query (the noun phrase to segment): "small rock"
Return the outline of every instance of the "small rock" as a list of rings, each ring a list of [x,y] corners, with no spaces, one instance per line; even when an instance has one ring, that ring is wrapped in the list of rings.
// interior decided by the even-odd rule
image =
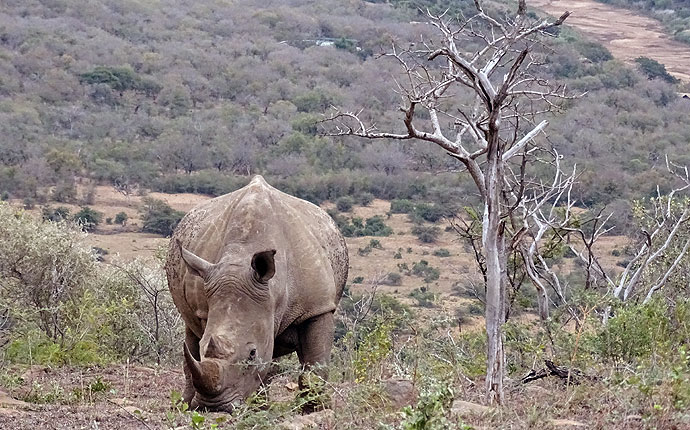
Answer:
[[[456,416],[479,415],[483,414],[487,412],[491,409],[490,407],[474,403],[461,400],[454,400],[451,407],[451,414]]]
[[[587,424],[572,420],[566,419],[551,419],[550,422],[553,426],[560,427],[587,427]]]
[[[335,424],[335,416],[333,411],[329,409],[325,409],[311,414],[291,417],[286,420],[279,425],[279,428],[283,430],[300,430],[326,428],[334,428]]]
[[[299,387],[299,385],[297,383],[293,382],[289,382],[285,384],[285,388],[291,391],[297,390]]]
[[[390,400],[393,406],[397,409],[407,406],[414,405],[417,401],[417,391],[412,381],[401,379],[389,379],[383,381],[384,390],[387,396]]]

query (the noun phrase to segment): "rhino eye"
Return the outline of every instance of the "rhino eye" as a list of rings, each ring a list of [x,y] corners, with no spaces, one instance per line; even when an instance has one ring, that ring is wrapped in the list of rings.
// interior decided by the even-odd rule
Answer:
[[[256,356],[256,350],[255,348],[251,350],[249,356],[249,360],[254,360]]]

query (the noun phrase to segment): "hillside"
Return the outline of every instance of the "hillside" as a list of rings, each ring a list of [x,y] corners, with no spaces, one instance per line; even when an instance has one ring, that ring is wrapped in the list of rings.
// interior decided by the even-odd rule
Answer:
[[[415,11],[372,2],[263,4],[249,1],[219,5],[213,2],[131,2],[122,4],[99,0],[85,8],[67,1],[50,6],[37,1],[8,3],[0,13],[0,125],[4,138],[0,145],[0,196],[42,203],[49,201],[76,202],[75,176],[85,177],[94,184],[112,184],[127,192],[140,188],[171,193],[187,192],[217,195],[241,187],[253,173],[261,173],[283,190],[315,202],[368,192],[381,199],[408,198],[461,205],[475,202],[466,191],[465,177],[451,173],[459,165],[441,152],[407,142],[369,142],[321,137],[316,122],[333,104],[366,112],[383,129],[401,127],[392,77],[398,72],[395,63],[376,57],[394,42],[405,45],[430,29],[413,23],[418,18]],[[667,152],[679,165],[689,162],[683,145],[690,132],[684,118],[688,103],[677,99],[675,87],[646,77],[616,61],[599,45],[564,30],[550,44],[544,76],[587,95],[554,120],[548,131],[553,145],[573,163],[577,162],[584,172],[578,195],[583,206],[609,204],[622,214],[632,195],[650,195],[647,185],[666,181],[659,162]],[[598,165],[614,166],[600,177]]]

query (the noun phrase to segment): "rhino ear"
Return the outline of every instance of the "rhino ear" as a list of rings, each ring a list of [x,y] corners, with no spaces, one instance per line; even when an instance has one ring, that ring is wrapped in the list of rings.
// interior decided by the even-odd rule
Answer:
[[[188,269],[193,273],[205,279],[213,266],[212,264],[200,257],[189,251],[182,246],[178,238],[177,243],[180,248],[182,257],[186,264]]]
[[[275,249],[259,252],[253,255],[251,266],[254,271],[256,278],[261,282],[266,282],[274,276],[275,272],[275,262],[274,257],[276,253]]]

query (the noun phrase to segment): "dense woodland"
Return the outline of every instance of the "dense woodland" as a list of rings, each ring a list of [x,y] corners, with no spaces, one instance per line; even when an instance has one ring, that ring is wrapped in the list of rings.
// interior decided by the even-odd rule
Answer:
[[[3,140],[0,144],[0,192],[6,197],[64,201],[76,199],[75,180],[113,184],[125,190],[140,188],[173,192],[225,193],[245,183],[252,174],[261,173],[284,189],[314,202],[367,192],[382,198],[410,198],[436,200],[451,191],[454,201],[465,199],[458,163],[434,148],[406,143],[345,140],[322,137],[317,122],[334,105],[365,109],[384,128],[401,128],[392,78],[398,71],[392,61],[376,57],[394,44],[408,45],[429,29],[413,20],[419,19],[414,9],[367,2],[300,2],[259,4],[252,2],[175,2],[175,7],[145,2],[92,2],[88,7],[67,1],[54,3],[8,1],[0,14],[0,111]],[[675,87],[616,62],[603,47],[583,40],[565,28],[549,45],[545,75],[587,96],[571,104],[563,114],[553,119],[548,131],[552,145],[584,171],[578,192],[583,204],[621,206],[633,196],[648,196],[664,178],[660,166],[665,153],[681,165],[690,162],[683,148],[690,134],[685,118],[690,104],[676,96]]]
[[[511,253],[508,260],[507,323],[502,327],[508,374],[506,407],[477,413],[456,412],[453,400],[481,401],[487,344],[485,332],[463,330],[463,324],[485,311],[481,213],[474,208],[479,199],[460,163],[432,145],[411,141],[370,141],[326,135],[322,120],[336,106],[355,111],[385,130],[404,131],[394,79],[402,77],[399,64],[378,54],[436,36],[415,7],[443,10],[445,2],[160,0],[95,0],[91,2],[18,0],[2,2],[0,23],[0,196],[14,204],[0,203],[0,387],[33,404],[48,404],[72,418],[74,408],[103,409],[103,423],[136,401],[143,411],[124,418],[160,428],[273,428],[296,420],[305,398],[284,392],[301,370],[294,357],[280,363],[277,382],[217,423],[182,404],[176,385],[130,389],[130,364],[157,366],[141,380],[178,381],[159,372],[180,362],[181,321],[168,293],[162,269],[163,251],[141,261],[100,263],[83,232],[103,220],[86,206],[72,218],[57,202],[88,204],[89,186],[110,184],[127,194],[155,191],[217,195],[237,189],[258,172],[283,190],[314,202],[335,201],[331,214],[346,236],[377,236],[351,255],[389,254],[399,271],[383,274],[379,284],[398,287],[402,277],[413,277],[421,287],[389,295],[375,292],[379,281],[353,275],[338,312],[338,325],[324,404],[333,404],[333,419],[340,427],[393,429],[552,428],[555,418],[576,418],[598,428],[685,428],[690,399],[690,303],[687,298],[690,238],[687,176],[690,104],[661,65],[643,57],[633,66],[616,61],[606,49],[561,26],[534,48],[542,77],[576,94],[551,121],[539,145],[556,149],[566,170],[577,164],[579,172],[572,196],[577,202],[570,222],[541,231],[539,277],[549,283],[548,319],[537,316],[537,293],[525,270],[524,254]],[[454,247],[433,249],[432,257],[447,258],[462,252],[477,260],[476,278],[467,267],[433,266],[423,258],[409,266],[402,261],[440,237],[443,226]],[[599,273],[584,253],[581,242],[604,230],[599,223],[613,210],[608,234],[621,234]],[[165,235],[182,214],[156,199],[142,198],[142,228]],[[369,205],[374,197],[391,200],[389,211],[365,220],[353,216],[352,208]],[[53,366],[72,380],[50,382],[24,373],[28,365]],[[413,399],[403,408],[387,390],[391,379],[412,383]],[[407,213],[411,243],[393,250],[386,242],[409,233],[385,224]],[[441,271],[457,278],[448,296],[433,293]],[[636,288],[629,297],[614,293],[612,286],[634,278]],[[469,13],[471,1],[451,2],[449,13]],[[44,204],[42,220],[17,207],[22,199],[26,208]],[[489,13],[500,17],[507,2],[485,3]],[[84,369],[96,369],[96,379],[74,382]],[[549,173],[530,166],[530,178],[549,179]],[[115,224],[125,225],[127,213],[116,214]],[[98,365],[113,370],[103,382]],[[562,367],[547,371],[545,359]],[[372,291],[354,288],[370,282]]]

